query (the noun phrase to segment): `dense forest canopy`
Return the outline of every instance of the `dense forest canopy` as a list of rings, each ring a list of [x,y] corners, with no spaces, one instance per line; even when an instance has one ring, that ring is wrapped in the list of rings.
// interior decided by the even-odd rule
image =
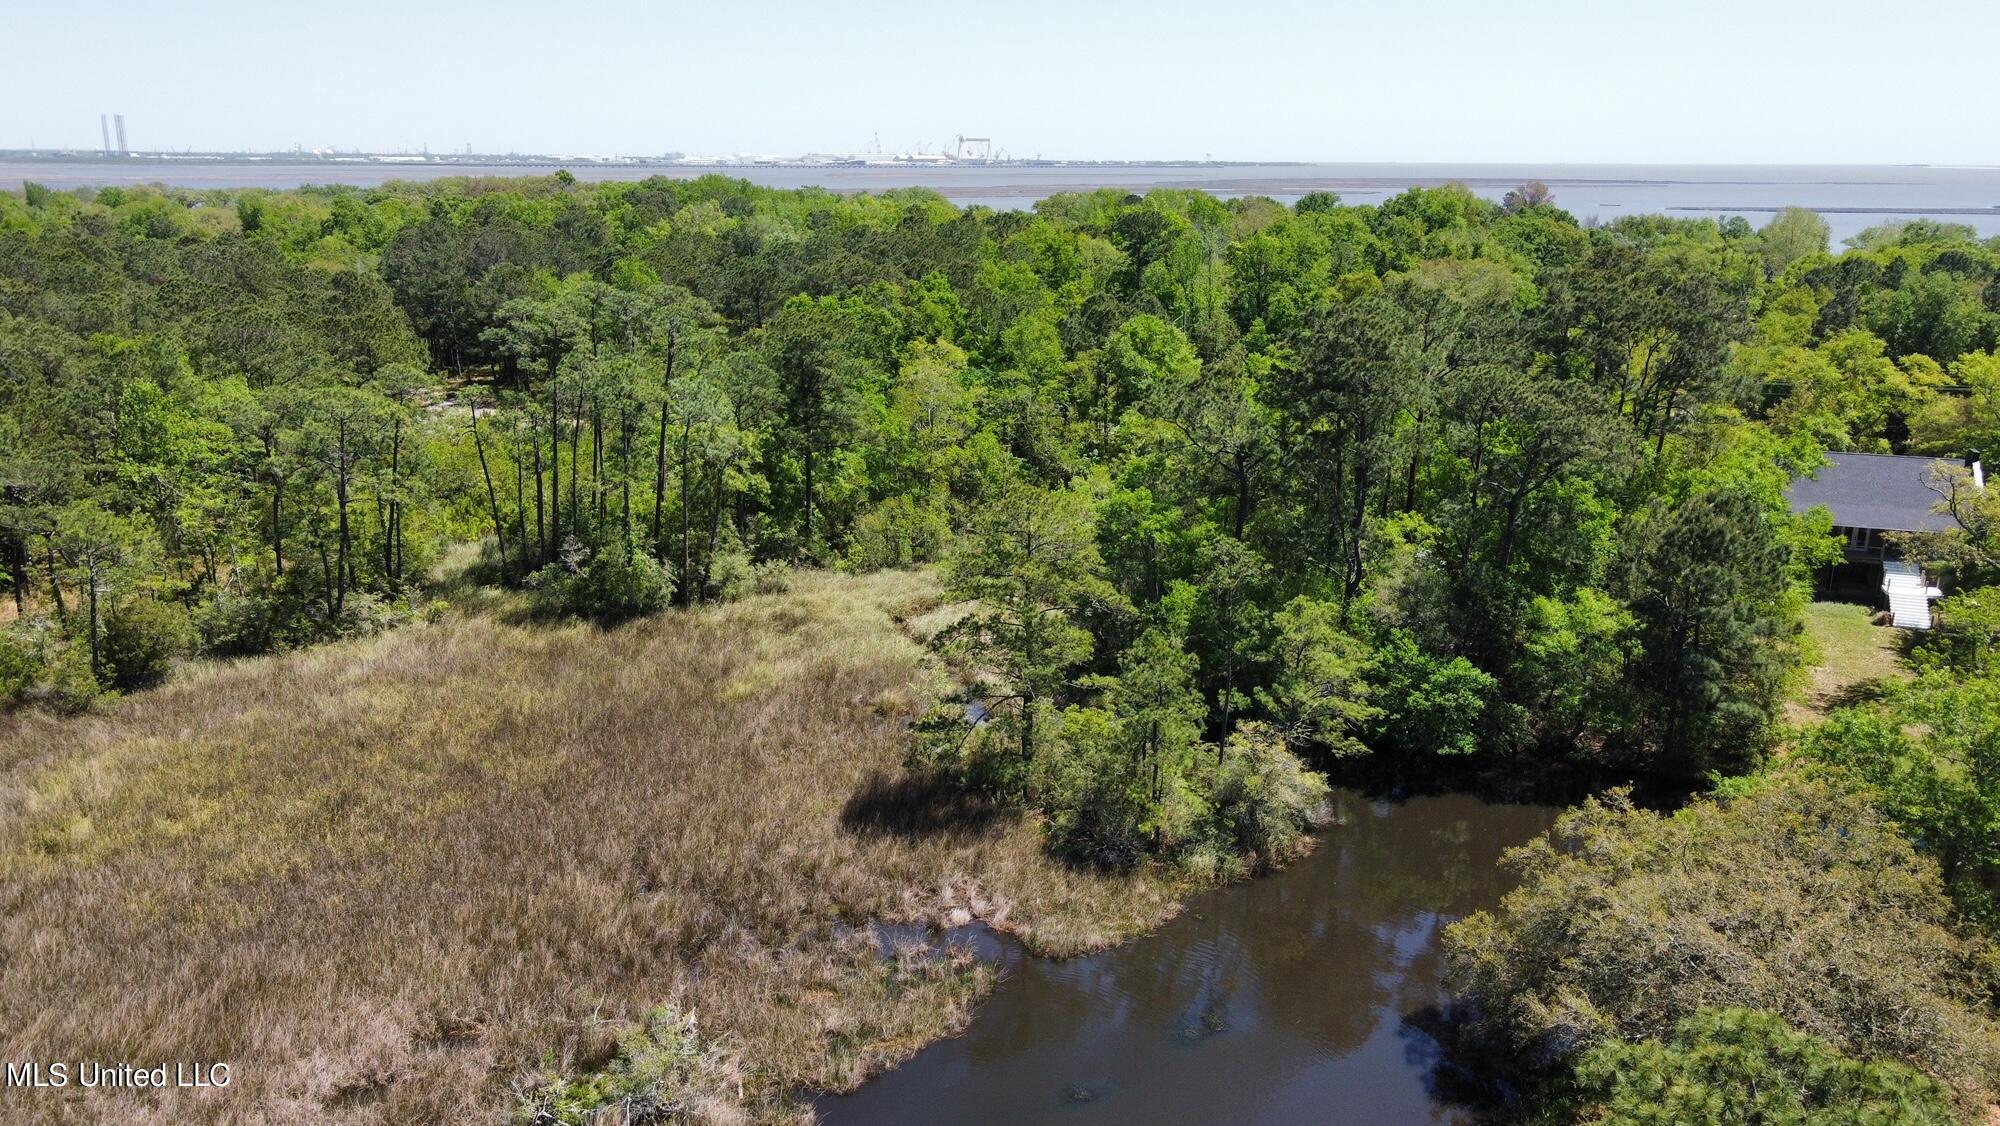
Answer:
[[[103,691],[137,689],[184,655],[252,653],[356,634],[433,610],[430,577],[448,556],[549,612],[611,620],[731,598],[792,566],[939,567],[970,609],[944,636],[966,698],[925,723],[915,761],[927,769],[1041,811],[1057,851],[1111,867],[1160,856],[1212,869],[1291,855],[1325,783],[1303,763],[1366,755],[1411,778],[1471,762],[1491,774],[1583,767],[1593,777],[1695,781],[1763,765],[1780,736],[1779,706],[1803,659],[1800,620],[1816,569],[1840,558],[1825,511],[1795,515],[1784,497],[1831,450],[1958,454],[2000,449],[2000,245],[1929,221],[1877,227],[1835,253],[1823,222],[1803,210],[1742,222],[1635,217],[1588,226],[1548,199],[1545,189],[1484,201],[1462,187],[1413,189],[1380,205],[1104,191],[1042,200],[1032,213],[957,208],[924,189],[841,197],[712,177],[587,185],[566,176],[285,192],[106,189],[0,195],[0,699],[80,708]],[[1906,695],[1843,712],[1801,748],[1941,862],[1959,910],[1990,914],[1984,889],[1998,859],[1992,679],[2000,507],[1973,491],[1954,490],[1959,529],[1909,545],[1956,589]],[[1594,1065],[1621,1082],[1646,1052],[1686,1036],[1799,1035],[1691,1003],[1679,1032],[1605,1020],[1602,1033],[1682,1035]],[[1960,1090],[1992,1074],[1969,1047]]]

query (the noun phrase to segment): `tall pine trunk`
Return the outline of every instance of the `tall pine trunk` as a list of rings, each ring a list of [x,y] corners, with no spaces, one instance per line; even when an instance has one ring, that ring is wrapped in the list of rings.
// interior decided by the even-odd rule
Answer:
[[[572,526],[572,535],[576,535],[576,529],[582,524],[583,514],[580,499],[580,449],[584,426],[585,403],[579,396],[570,430],[569,520]]]
[[[400,470],[400,449],[402,422],[399,417],[394,424],[392,443],[388,541],[385,551],[387,564],[385,568],[392,583],[400,584],[403,554],[401,545],[402,529],[399,474]]]
[[[471,423],[472,435],[481,468],[495,530],[503,576],[508,571],[507,541],[503,522],[497,500],[497,495],[478,424],[477,406],[474,402],[471,406]]]
[[[545,564],[550,556],[548,535],[546,530],[545,519],[547,505],[544,490],[545,468],[543,464],[540,435],[531,424],[530,431],[531,444],[534,451],[534,464],[536,491],[536,516],[537,566]]]
[[[633,542],[633,526],[631,502],[631,475],[630,470],[633,423],[630,408],[621,408],[619,424],[621,441],[620,458],[620,484],[623,536],[628,556]]]
[[[663,398],[660,415],[660,426],[656,457],[654,488],[654,503],[651,534],[656,558],[663,564],[666,560],[665,546],[663,540],[663,512],[666,489],[667,455],[669,425],[669,405]]]
[[[544,548],[544,562],[550,561],[560,550],[561,542],[562,500],[560,467],[561,457],[561,421],[559,388],[554,380],[554,364],[551,364],[550,421],[551,455],[549,470],[550,474],[550,534]]]
[[[691,519],[689,485],[691,467],[690,460],[691,426],[684,420],[681,442],[680,475],[681,539],[681,594],[683,607],[690,605],[692,600],[686,586],[687,578],[691,571]]]
[[[98,565],[94,559],[86,571],[89,588],[87,594],[88,601],[90,658],[93,676],[101,678],[103,674],[103,665],[101,655],[99,601],[99,582],[97,572]]]
[[[663,539],[663,510],[666,491],[667,461],[671,406],[671,391],[675,370],[677,339],[669,332],[662,381],[662,392],[656,460],[652,536],[656,558],[663,563],[667,560]],[[684,570],[678,581],[684,585],[687,578]],[[683,591],[683,605],[687,601]]]
[[[803,525],[799,555],[809,557],[812,547],[812,532],[814,497],[814,447],[809,439],[805,446],[803,470],[804,502],[802,518]]]
[[[285,480],[282,475],[274,475],[271,511],[271,531],[276,575],[282,579],[285,571],[282,513]]]
[[[55,550],[51,543],[46,555],[46,567],[58,622],[67,622],[67,609],[62,588]]]
[[[336,492],[338,515],[338,569],[336,575],[336,595],[334,613],[336,617],[344,611],[345,600],[351,577],[351,527],[349,507],[349,464],[347,423],[344,418],[338,425]]]

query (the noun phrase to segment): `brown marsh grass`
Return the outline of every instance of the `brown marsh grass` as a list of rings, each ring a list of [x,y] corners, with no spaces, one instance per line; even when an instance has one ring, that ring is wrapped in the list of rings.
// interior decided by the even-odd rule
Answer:
[[[900,623],[938,612],[938,591],[922,573],[861,576],[798,575],[790,592],[608,630],[511,624],[492,616],[457,617],[363,641],[202,670],[86,717],[0,716],[0,1060],[232,1063],[234,1082],[224,1091],[0,1093],[0,1116],[83,1121],[425,1122],[506,1119],[523,1088],[603,1063],[620,1031],[659,1004],[690,1012],[731,1057],[733,1074],[701,1107],[707,1119],[799,1117],[799,1087],[844,1088],[961,1025],[990,974],[881,959],[859,923],[984,915],[1049,953],[1071,953],[1131,935],[1171,913],[1176,889],[1167,877],[1109,878],[1065,869],[1042,855],[1035,827],[898,777],[910,721],[938,676]]]

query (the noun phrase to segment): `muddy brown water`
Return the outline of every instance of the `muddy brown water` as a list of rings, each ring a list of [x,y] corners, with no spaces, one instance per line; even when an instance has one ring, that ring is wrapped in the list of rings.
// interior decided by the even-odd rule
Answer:
[[[1380,803],[1348,791],[1335,791],[1339,825],[1325,832],[1313,854],[1280,873],[1203,894],[1158,932],[1112,950],[1061,962],[1033,957],[983,931],[972,937],[982,955],[1004,961],[1004,978],[961,1037],[941,1042],[850,1094],[819,1097],[814,1106],[823,1122],[836,1124],[999,1123],[1392,1123],[1469,1121],[1473,1116],[1436,1093],[1437,1043],[1412,1021],[1442,1001],[1440,933],[1449,922],[1498,901],[1512,881],[1497,863],[1503,852],[1549,827],[1558,812],[1554,807],[1494,804],[1459,794]]]

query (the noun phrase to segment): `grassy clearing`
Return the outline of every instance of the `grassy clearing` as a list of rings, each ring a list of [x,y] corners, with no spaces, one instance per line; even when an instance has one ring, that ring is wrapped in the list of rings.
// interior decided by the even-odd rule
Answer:
[[[1116,880],[1064,869],[1044,857],[1035,827],[897,778],[907,726],[935,676],[899,621],[934,612],[940,599],[930,577],[889,573],[858,578],[802,574],[788,593],[606,631],[459,617],[365,641],[204,670],[85,718],[0,717],[0,1059],[233,1062],[237,1082],[223,1093],[67,1094],[77,1120],[433,1121],[494,1118],[555,1076],[602,1068],[658,1008],[691,1015],[725,1058],[691,1111],[706,1119],[790,1117],[799,1084],[841,1089],[959,1026],[990,976],[974,966],[882,959],[855,926],[869,919],[990,919],[1054,954],[1102,945],[1158,923],[1181,890],[1165,875]],[[61,1095],[0,1094],[0,1113],[45,1117]]]
[[[1901,631],[1872,624],[1872,613],[1867,607],[1841,602],[1814,602],[1807,608],[1804,622],[1810,665],[1796,699],[1786,705],[1786,719],[1795,724],[1814,723],[1857,691],[1878,682],[1908,679],[1911,674],[1900,658]]]

